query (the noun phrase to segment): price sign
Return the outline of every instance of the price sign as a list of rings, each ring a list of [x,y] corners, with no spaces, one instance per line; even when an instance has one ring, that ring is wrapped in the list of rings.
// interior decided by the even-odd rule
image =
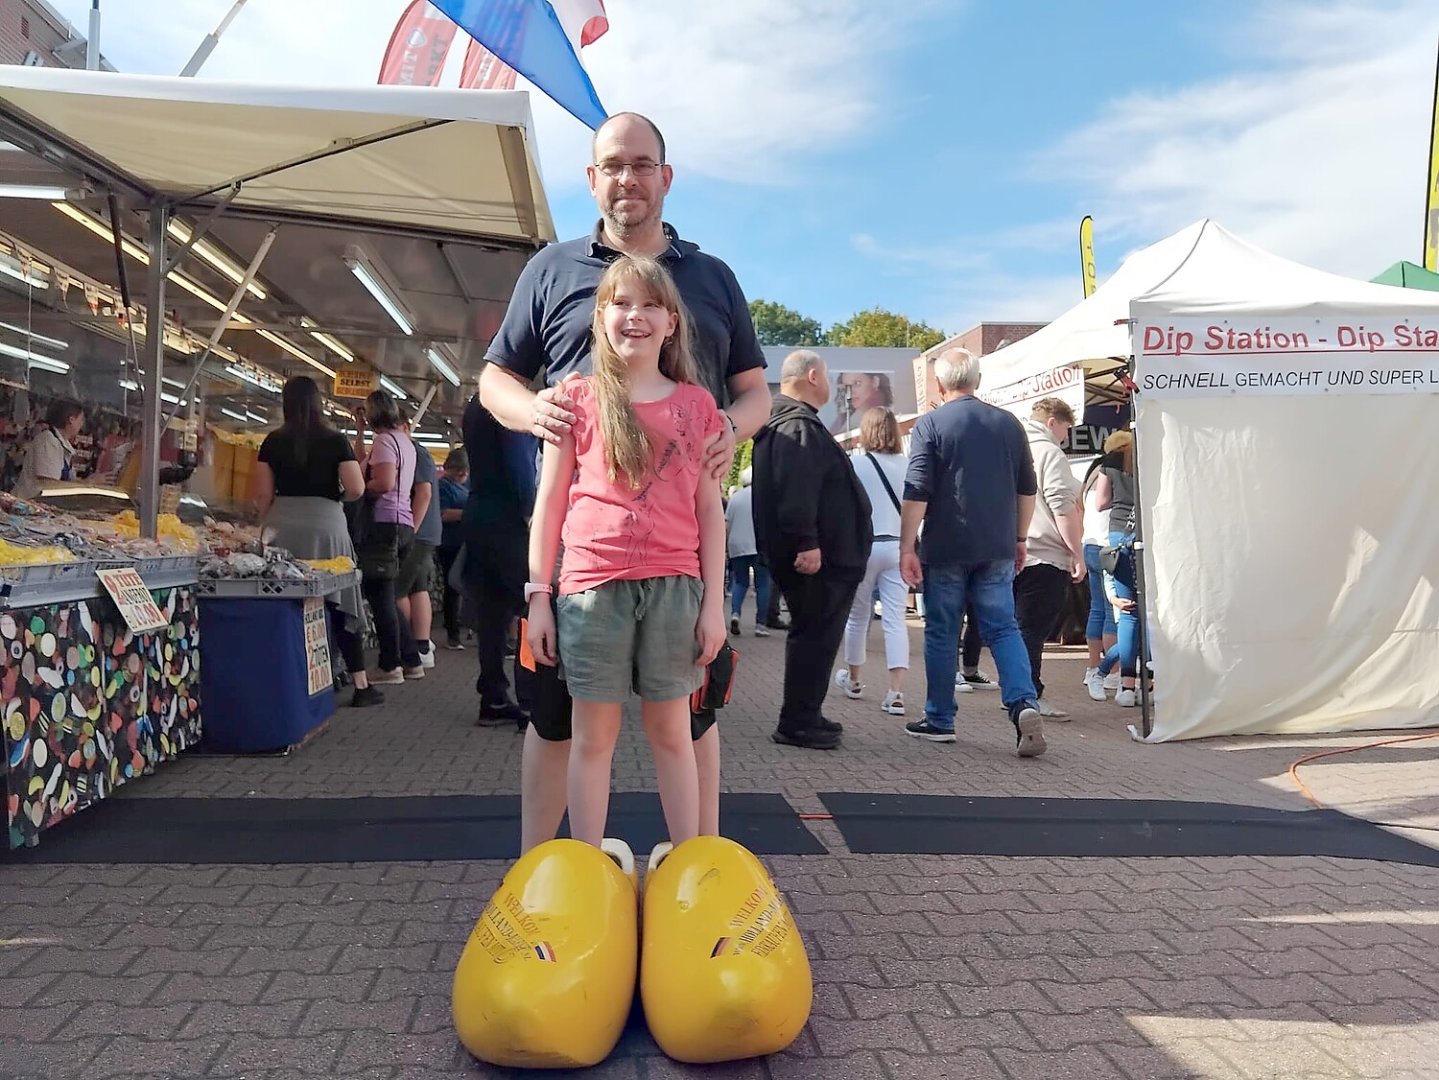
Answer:
[[[303,606],[303,622],[308,678],[308,694],[313,696],[332,686],[333,677],[331,663],[325,606],[323,598],[307,598]]]
[[[168,619],[157,606],[149,588],[135,569],[125,567],[97,570],[97,576],[116,605],[130,630],[135,633],[150,632],[168,626]]]

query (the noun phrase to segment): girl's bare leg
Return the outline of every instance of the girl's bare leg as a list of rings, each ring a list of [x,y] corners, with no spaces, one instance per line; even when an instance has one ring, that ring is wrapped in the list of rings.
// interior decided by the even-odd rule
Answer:
[[[662,702],[644,701],[642,708],[643,723],[655,762],[659,792],[671,842],[677,845],[699,834],[700,805],[698,772],[695,747],[692,740],[688,697]],[[571,797],[571,816],[574,816],[574,793]]]
[[[618,703],[601,703],[575,699],[573,707],[573,736],[570,747],[567,786],[570,829],[573,838],[598,847],[603,839],[611,787],[611,763],[621,724],[622,705]]]

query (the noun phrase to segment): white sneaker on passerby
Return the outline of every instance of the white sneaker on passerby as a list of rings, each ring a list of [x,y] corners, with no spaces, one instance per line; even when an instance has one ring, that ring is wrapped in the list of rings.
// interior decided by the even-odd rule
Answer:
[[[1114,703],[1120,707],[1136,707],[1138,703],[1136,690],[1129,688],[1122,688],[1115,694]]]
[[[420,652],[421,666],[425,669],[433,669],[436,665],[436,659],[434,647],[431,641],[425,651]]]
[[[1082,680],[1082,685],[1087,685],[1090,677],[1096,669],[1091,667],[1086,667],[1084,670],[1084,674]]]
[[[1085,681],[1085,685],[1090,699],[1097,702],[1102,702],[1106,700],[1106,678],[1096,669],[1090,669]]]
[[[974,687],[967,682],[963,673],[957,673],[955,679],[955,693],[973,693]]]
[[[1041,697],[1036,703],[1040,716],[1051,719],[1060,720],[1067,720],[1069,716],[1067,712],[1052,705]]]
[[[862,696],[864,688],[862,684],[853,682],[847,667],[842,667],[836,671],[835,680],[835,685],[851,699],[858,699]]]
[[[957,682],[961,680],[972,690],[999,690],[999,685],[981,672],[967,673],[961,671],[957,678]]]
[[[770,629],[761,622],[757,621],[754,628],[754,636],[760,638],[766,638],[772,636]]]
[[[895,691],[888,691],[881,706],[881,710],[889,716],[905,716],[905,705],[902,693]]]
[[[1105,689],[1115,691],[1121,689],[1121,671],[1116,667],[1104,680],[1103,684]]]

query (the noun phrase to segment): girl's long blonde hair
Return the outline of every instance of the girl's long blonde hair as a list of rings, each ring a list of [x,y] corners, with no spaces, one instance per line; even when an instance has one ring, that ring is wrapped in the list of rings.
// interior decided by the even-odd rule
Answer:
[[[592,328],[593,344],[592,382],[597,402],[599,427],[611,482],[622,477],[631,488],[638,489],[653,460],[653,446],[639,421],[630,396],[627,363],[619,357],[606,336],[603,323],[604,309],[613,298],[621,282],[632,281],[643,288],[668,311],[678,316],[675,332],[661,346],[659,369],[664,376],[678,383],[698,384],[700,378],[690,347],[691,334],[689,318],[672,276],[657,259],[625,255],[612,262],[598,285]]]

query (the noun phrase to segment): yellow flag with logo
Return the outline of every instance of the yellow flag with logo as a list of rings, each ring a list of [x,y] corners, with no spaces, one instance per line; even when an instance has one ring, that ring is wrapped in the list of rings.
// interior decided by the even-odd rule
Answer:
[[[1080,246],[1083,280],[1083,294],[1086,299],[1096,290],[1096,272],[1093,248],[1093,218],[1087,215],[1081,220],[1080,231]]]
[[[1423,267],[1432,272],[1439,272],[1439,63],[1436,63],[1436,71],[1426,203]]]

